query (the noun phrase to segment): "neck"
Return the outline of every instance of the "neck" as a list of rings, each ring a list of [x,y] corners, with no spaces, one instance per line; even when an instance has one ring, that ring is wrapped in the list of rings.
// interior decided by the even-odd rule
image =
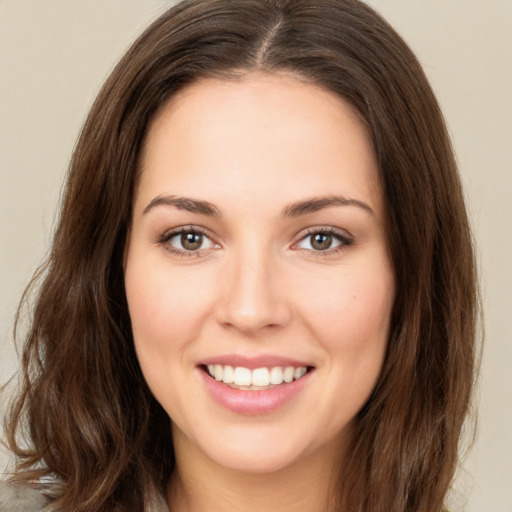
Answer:
[[[323,456],[307,457],[285,468],[269,473],[254,473],[238,471],[222,467],[198,452],[195,448],[182,441],[175,444],[177,468],[169,483],[167,497],[170,510],[174,512],[204,512],[214,510],[218,512],[252,512],[264,510],[278,510],[282,512],[316,512],[320,510],[328,512],[336,510],[335,488],[332,484],[337,461],[332,454],[340,452],[331,446],[327,447]]]

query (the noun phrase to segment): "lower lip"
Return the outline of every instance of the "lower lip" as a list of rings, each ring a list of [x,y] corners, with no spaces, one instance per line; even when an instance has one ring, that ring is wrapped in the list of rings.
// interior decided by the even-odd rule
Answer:
[[[270,413],[278,409],[294,398],[304,389],[310,378],[311,372],[306,373],[304,376],[290,383],[283,383],[267,390],[259,390],[251,391],[232,388],[222,382],[217,381],[202,369],[198,369],[205,385],[209,393],[218,404],[231,411],[239,414],[248,415],[258,415]]]

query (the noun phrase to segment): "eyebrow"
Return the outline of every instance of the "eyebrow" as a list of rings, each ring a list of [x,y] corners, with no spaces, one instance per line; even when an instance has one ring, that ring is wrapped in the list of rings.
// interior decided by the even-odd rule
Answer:
[[[341,196],[325,196],[323,197],[317,197],[297,202],[286,207],[283,213],[283,217],[296,217],[315,212],[328,207],[335,206],[355,206],[360,208],[374,216],[374,212],[368,204],[362,201]]]
[[[179,209],[186,210],[191,212],[209,216],[220,217],[221,215],[220,210],[209,202],[201,200],[197,200],[189,198],[164,195],[158,195],[146,206],[142,214],[146,214],[155,207],[163,205],[168,206],[173,206]]]
[[[355,206],[360,208],[374,216],[374,212],[370,206],[362,201],[341,196],[323,196],[300,201],[289,205],[283,210],[283,217],[297,217],[318,211],[333,206]],[[209,216],[218,217],[222,216],[220,211],[216,206],[206,201],[188,198],[165,195],[158,195],[144,209],[143,214],[147,214],[149,211],[158,206],[172,206],[195,213]]]

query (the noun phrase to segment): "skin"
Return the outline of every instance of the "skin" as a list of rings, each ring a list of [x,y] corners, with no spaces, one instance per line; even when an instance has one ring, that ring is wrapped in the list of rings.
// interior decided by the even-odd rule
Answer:
[[[389,259],[384,232],[385,211],[375,158],[363,124],[343,100],[322,88],[285,75],[250,74],[236,82],[206,79],[188,86],[165,105],[150,124],[140,160],[141,175],[134,201],[133,218],[125,255],[125,284],[136,348],[141,368],[154,395],[171,417],[178,469],[169,486],[168,499],[174,510],[290,510],[329,510],[329,487],[357,414],[369,397],[380,374],[384,358],[395,291],[393,270]],[[270,355],[296,358],[314,367],[304,388],[293,399],[270,413],[255,415],[237,414],[219,405],[206,390],[197,362],[223,354]],[[334,204],[293,215],[284,215],[293,203],[332,196],[340,196],[362,203]],[[200,250],[185,251],[179,234],[171,238],[168,231],[190,225],[205,231]],[[216,216],[155,200],[164,196],[192,198],[215,206]],[[336,232],[327,251],[312,245],[311,230]]]

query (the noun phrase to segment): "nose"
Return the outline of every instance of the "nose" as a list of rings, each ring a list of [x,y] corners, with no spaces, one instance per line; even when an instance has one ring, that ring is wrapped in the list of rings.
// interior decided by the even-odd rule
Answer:
[[[291,316],[291,310],[289,300],[289,292],[284,285],[282,274],[279,270],[276,258],[258,251],[234,256],[225,262],[226,266],[225,274],[220,277],[222,291],[220,300],[217,306],[217,321],[225,327],[237,330],[245,335],[254,337],[269,331],[285,327],[289,323]]]

